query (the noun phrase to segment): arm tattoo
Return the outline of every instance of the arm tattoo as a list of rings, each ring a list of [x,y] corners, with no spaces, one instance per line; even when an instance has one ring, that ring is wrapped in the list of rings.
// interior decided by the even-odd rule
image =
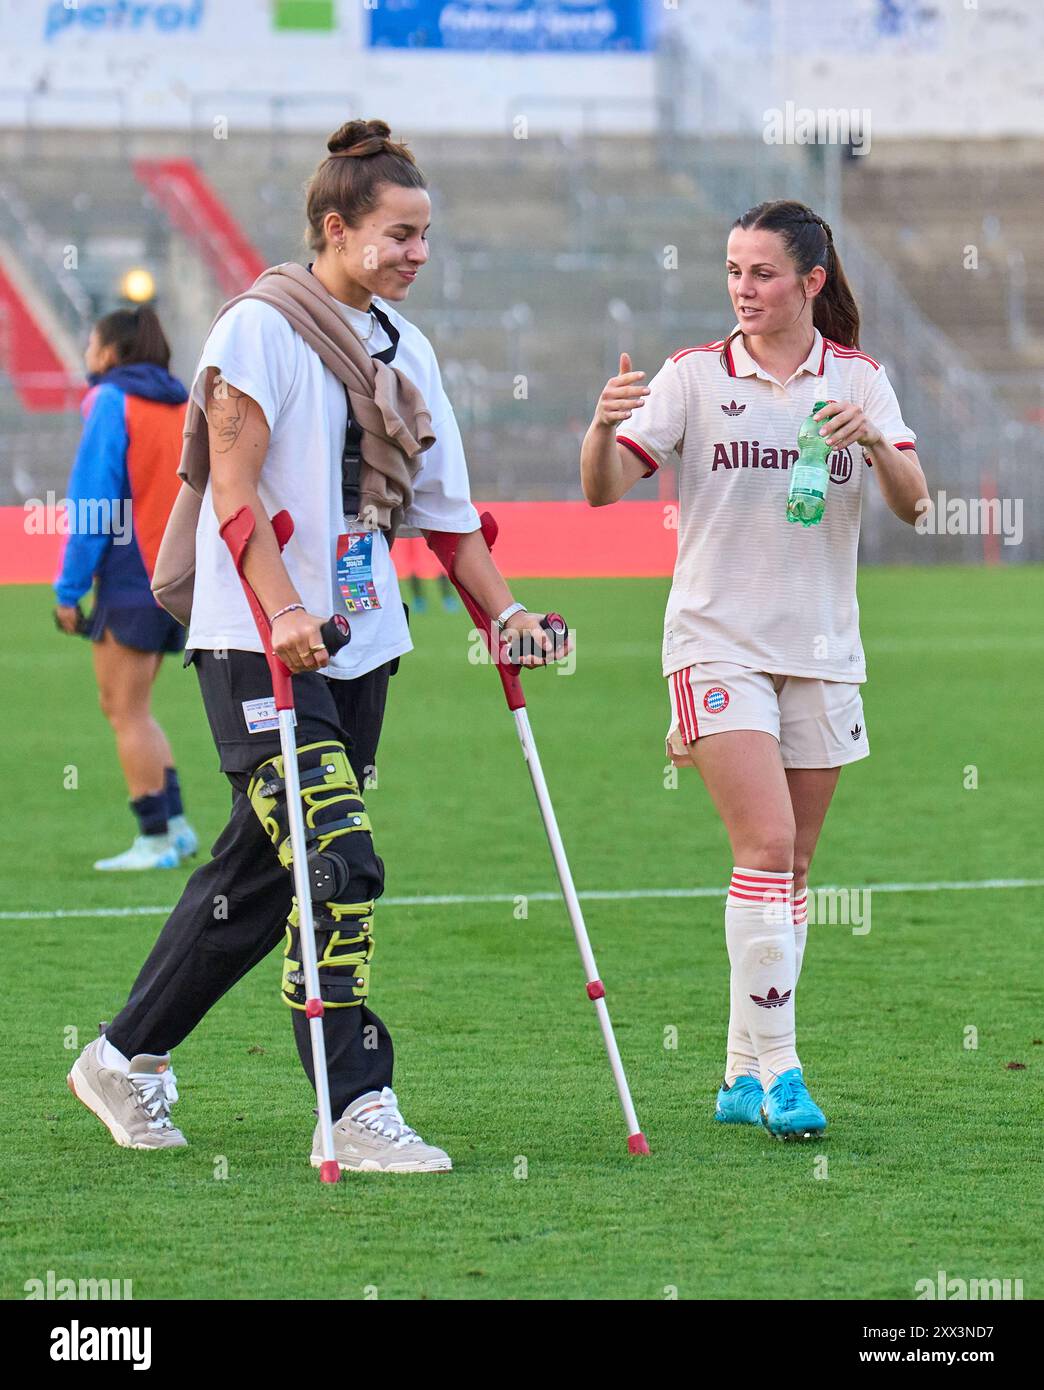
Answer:
[[[246,422],[249,405],[249,398],[225,380],[219,373],[214,379],[209,411],[207,417],[216,453],[226,453],[235,445]]]

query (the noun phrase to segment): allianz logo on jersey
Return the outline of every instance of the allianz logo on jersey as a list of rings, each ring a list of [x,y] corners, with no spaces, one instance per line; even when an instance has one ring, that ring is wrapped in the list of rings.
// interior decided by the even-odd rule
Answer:
[[[204,15],[205,0],[184,0],[183,4],[170,0],[152,0],[148,4],[137,0],[111,0],[107,3],[93,3],[89,0],[54,0],[48,7],[45,21],[44,38],[50,40],[60,33],[75,27],[78,32],[102,32],[109,35],[115,32],[142,32],[176,33],[199,28]]]
[[[786,470],[798,460],[799,452],[796,448],[778,448],[762,445],[759,441],[734,440],[727,442],[718,442],[713,445],[711,471],[715,472],[720,468],[727,470],[742,469],[765,469]],[[840,484],[847,482],[851,478],[853,470],[853,457],[850,449],[846,447],[832,452],[829,457],[831,481]]]

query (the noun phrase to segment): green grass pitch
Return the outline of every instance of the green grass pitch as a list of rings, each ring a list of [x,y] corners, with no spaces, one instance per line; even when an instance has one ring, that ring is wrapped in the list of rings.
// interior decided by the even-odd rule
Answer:
[[[1027,1299],[1043,1293],[1039,1232],[1027,1194],[1040,1191],[1044,1019],[1039,1012],[1041,888],[875,893],[868,935],[837,925],[812,926],[798,1005],[800,1055],[831,1127],[815,1144],[783,1146],[759,1130],[716,1126],[711,1117],[723,1060],[728,991],[721,897],[588,900],[584,909],[651,1158],[632,1158],[563,903],[534,899],[522,918],[513,898],[555,890],[556,881],[517,739],[492,670],[468,664],[465,616],[432,611],[413,620],[416,648],[393,681],[371,808],[390,898],[439,894],[508,895],[509,902],[379,907],[371,1002],[393,1030],[397,1089],[407,1119],[455,1158],[451,1176],[350,1177],[328,1189],[308,1165],[313,1101],[298,1063],[273,955],[225,998],[174,1055],[188,1149],[154,1154],[121,1150],[64,1085],[75,1052],[119,1009],[162,916],[55,917],[53,911],[171,905],[190,870],[120,876],[93,873],[92,859],[125,848],[133,831],[109,733],[98,711],[86,645],[53,632],[47,589],[0,591],[7,671],[3,893],[6,1171],[0,1291],[15,1300],[33,1277],[131,1279],[134,1298],[912,1298],[919,1278],[1021,1277]],[[861,580],[871,758],[844,771],[812,873],[812,886],[1016,879],[1039,876],[1043,571],[867,570]],[[517,581],[529,604],[562,608],[578,631],[576,673],[528,675],[531,718],[579,889],[725,887],[731,864],[726,838],[693,771],[666,786],[662,742],[668,707],[657,656],[667,581]],[[229,806],[192,674],[168,661],[155,707],[174,744],[190,814],[209,845]]]

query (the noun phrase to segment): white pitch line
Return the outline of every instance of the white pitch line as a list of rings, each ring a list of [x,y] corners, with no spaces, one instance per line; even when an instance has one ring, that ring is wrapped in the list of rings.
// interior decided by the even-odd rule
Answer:
[[[884,893],[908,893],[938,891],[961,891],[1044,887],[1044,878],[1022,878],[1018,879],[1000,879],[872,884],[859,886],[856,890]],[[0,911],[0,921],[167,916],[173,911],[173,905],[111,908]],[[383,897],[377,901],[383,906],[477,905],[516,902],[520,897],[532,902],[560,901],[561,893],[554,891],[539,891],[522,894],[448,895],[430,895],[406,897]],[[658,888],[627,890],[591,890],[578,892],[579,899],[591,901],[619,901],[649,899],[677,899],[724,898],[727,887],[700,887],[696,888]],[[852,891],[852,885],[821,885],[810,891],[821,892]]]

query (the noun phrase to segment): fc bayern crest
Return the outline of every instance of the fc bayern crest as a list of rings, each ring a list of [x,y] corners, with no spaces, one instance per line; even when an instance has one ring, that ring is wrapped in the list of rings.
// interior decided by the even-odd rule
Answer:
[[[842,484],[850,479],[853,469],[853,462],[850,450],[846,448],[833,451],[830,457],[830,477],[832,482]]]
[[[710,714],[723,712],[727,707],[729,702],[729,694],[723,687],[713,687],[705,693],[703,700],[704,707]]]

